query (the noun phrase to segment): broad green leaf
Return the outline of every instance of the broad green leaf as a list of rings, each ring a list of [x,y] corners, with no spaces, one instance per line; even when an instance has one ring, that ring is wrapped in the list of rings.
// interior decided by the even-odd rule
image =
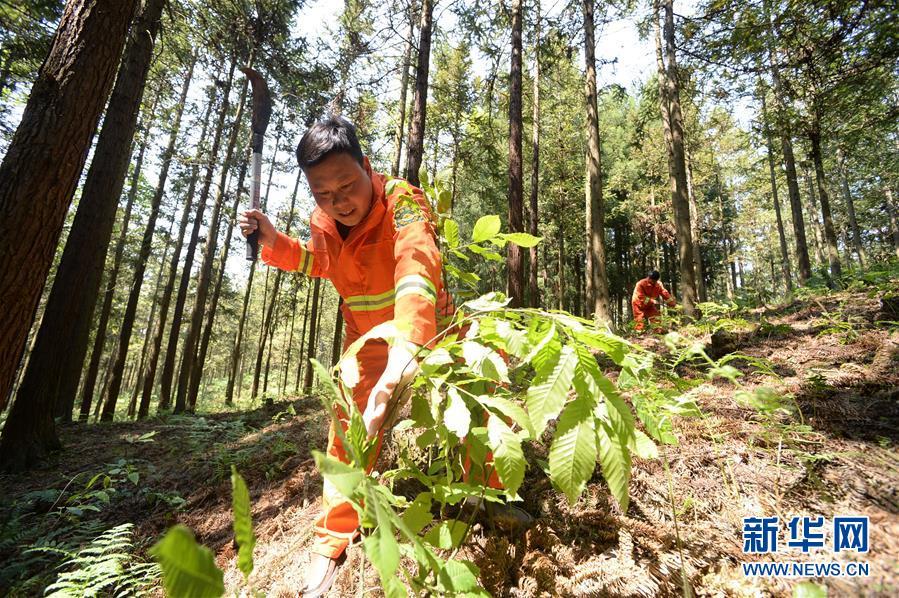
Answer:
[[[468,594],[472,595],[490,596],[485,591],[478,586],[477,578],[480,572],[476,566],[467,561],[459,561],[451,559],[446,562],[440,572],[438,578],[439,588],[447,595],[455,596]]]
[[[515,496],[523,480],[526,466],[526,462],[521,447],[521,440],[501,418],[496,416],[489,418],[487,424],[489,445],[493,452],[494,461],[498,475],[504,487],[511,496]]]
[[[552,323],[549,328],[540,336],[535,340],[530,330],[528,333],[533,342],[533,346],[530,352],[523,359],[524,362],[530,363],[539,376],[545,373],[547,374],[556,362],[561,349],[561,344],[557,337],[557,331],[554,323]],[[533,334],[540,334],[535,331]]]
[[[454,520],[444,521],[430,529],[424,536],[424,541],[436,547],[447,550],[457,548],[461,543],[467,528],[466,524],[460,520],[452,519]]]
[[[475,341],[467,340],[462,343],[463,358],[470,369],[477,374],[481,376],[492,380],[504,382],[509,382],[508,373],[508,367],[502,357],[495,351]]]
[[[412,534],[417,534],[428,525],[432,522],[433,516],[430,509],[432,501],[430,493],[425,492],[418,495],[402,515],[402,520]]]
[[[447,429],[454,433],[460,439],[464,438],[468,433],[471,423],[471,415],[463,399],[456,388],[450,387],[448,391],[449,400],[449,404],[444,413],[444,423]]]
[[[187,598],[218,598],[224,594],[223,572],[216,567],[213,553],[207,548],[197,543],[192,532],[184,526],[178,525],[169,530],[164,537],[151,548],[150,552],[160,564],[166,595]]]
[[[377,510],[379,514],[378,520],[379,524],[374,533],[366,537],[363,543],[366,554],[378,572],[383,584],[394,576],[399,565],[400,559],[399,546],[393,534],[393,530],[387,517],[380,517],[384,509],[380,507]]]
[[[508,321],[504,320],[496,320],[494,327],[495,335],[501,340],[506,351],[518,358],[523,358],[531,348],[531,344],[528,335],[526,331],[517,329]]]
[[[510,303],[511,299],[506,297],[503,293],[491,292],[469,301],[465,302],[462,307],[467,310],[478,311],[494,311],[502,309]]]
[[[586,397],[578,396],[566,406],[560,417],[549,453],[549,468],[551,480],[567,497],[570,504],[574,503],[580,495],[594,470],[597,452],[595,426],[591,403]]]
[[[477,398],[481,404],[492,409],[509,418],[520,427],[528,433],[529,438],[537,438],[531,421],[523,407],[517,403],[501,397],[495,396],[481,395]]]
[[[542,237],[538,237],[522,232],[517,232],[515,233],[508,233],[501,235],[505,240],[521,247],[528,248],[536,246],[542,239]]]
[[[486,241],[496,236],[499,232],[501,228],[501,221],[498,215],[487,215],[479,218],[474,227],[472,235],[472,242],[479,243]]]
[[[451,207],[452,201],[452,193],[447,189],[442,189],[439,193],[437,199],[437,211],[441,214],[445,214],[449,212]]]
[[[629,494],[628,487],[631,474],[631,460],[626,436],[623,440],[618,432],[605,421],[599,421],[596,430],[596,435],[599,446],[599,459],[603,473],[612,494],[618,502],[623,512],[626,512],[629,501]]]
[[[593,329],[591,330],[583,330],[575,333],[575,338],[582,343],[590,347],[601,351],[614,361],[617,365],[621,365],[626,356],[630,353],[639,350],[624,339],[606,331]]]
[[[238,545],[238,568],[244,575],[244,579],[248,578],[253,569],[253,551],[255,544],[255,537],[253,529],[249,492],[244,480],[237,471],[233,463],[231,467],[233,525],[236,541]]]
[[[531,386],[527,392],[526,404],[535,434],[535,438],[539,438],[545,429],[548,421],[556,417],[565,403],[568,391],[571,387],[578,356],[570,346],[564,346],[559,354],[558,359],[547,376],[538,384]]]
[[[641,430],[635,429],[632,437],[633,441],[629,447],[633,453],[644,459],[658,459],[658,449],[654,442],[644,433]]]
[[[426,163],[421,163],[418,174],[420,183],[422,184],[423,188],[427,187],[429,185],[430,179],[427,169]]]
[[[443,233],[448,246],[453,249],[457,248],[459,244],[459,228],[458,223],[451,219],[446,219],[443,223]]]
[[[323,477],[335,486],[345,497],[350,498],[352,497],[359,484],[365,476],[364,472],[325,454],[318,451],[313,450],[312,454],[316,464]]]

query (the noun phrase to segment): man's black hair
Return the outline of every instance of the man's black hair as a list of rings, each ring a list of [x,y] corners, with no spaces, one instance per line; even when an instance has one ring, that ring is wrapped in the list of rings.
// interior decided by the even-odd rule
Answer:
[[[658,281],[660,278],[660,274],[657,270],[653,270],[649,272],[648,278],[654,281]]]
[[[328,114],[323,118],[318,120],[307,129],[297,146],[296,153],[299,166],[304,170],[319,163],[327,156],[334,153],[347,153],[361,165],[363,161],[363,153],[357,137],[355,126],[348,119],[339,115]]]

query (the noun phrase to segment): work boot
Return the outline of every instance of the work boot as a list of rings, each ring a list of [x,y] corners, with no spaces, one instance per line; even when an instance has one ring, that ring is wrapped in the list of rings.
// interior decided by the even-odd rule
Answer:
[[[340,565],[345,561],[346,556],[345,552],[336,558],[331,558],[314,552],[310,554],[310,560],[308,572],[306,577],[304,587],[300,590],[299,597],[304,598],[318,598],[327,594],[335,579]]]
[[[490,502],[476,497],[467,497],[462,509],[470,513],[473,508],[477,510],[477,518],[488,525],[492,525],[501,530],[508,533],[516,533],[532,525],[534,521],[534,517],[521,508],[505,503]]]

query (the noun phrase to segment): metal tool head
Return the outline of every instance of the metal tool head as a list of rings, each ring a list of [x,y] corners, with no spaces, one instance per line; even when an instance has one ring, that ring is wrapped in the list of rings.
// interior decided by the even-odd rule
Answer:
[[[260,153],[262,149],[262,141],[270,120],[272,105],[271,99],[268,87],[263,77],[255,70],[249,67],[240,68],[249,79],[252,86],[253,102],[251,127],[252,129],[251,147],[254,153]]]

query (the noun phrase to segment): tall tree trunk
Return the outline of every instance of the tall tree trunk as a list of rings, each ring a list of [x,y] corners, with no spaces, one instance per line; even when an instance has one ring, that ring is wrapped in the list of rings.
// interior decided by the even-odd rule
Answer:
[[[508,217],[510,232],[523,232],[523,176],[522,153],[522,35],[521,0],[512,0],[512,35],[510,76],[509,117]],[[524,275],[521,247],[510,242],[507,246],[507,291],[510,298],[512,307],[520,307],[524,305]]]
[[[406,116],[407,93],[409,81],[409,72],[411,61],[411,55],[413,47],[413,39],[415,28],[415,10],[416,0],[409,0],[408,17],[409,25],[402,64],[400,83],[400,95],[398,107],[399,113],[394,138],[394,154],[391,169],[391,175],[395,177],[399,176]]]
[[[170,246],[169,241],[174,223],[174,218],[173,218],[167,235],[163,253],[158,270],[153,292],[153,300],[149,312],[143,336],[144,340],[140,355],[141,355],[139,363],[137,367],[137,380],[132,389],[132,393],[127,412],[128,416],[133,418],[136,414],[137,398],[140,389],[150,344],[150,331],[152,330],[155,318],[157,315],[157,306],[160,299],[160,293],[161,285]]]
[[[112,268],[107,278],[100,315],[96,331],[90,360],[81,393],[82,398],[79,419],[86,421],[90,413],[90,406],[93,400],[97,377],[106,337],[119,272],[126,242],[131,213],[139,182],[144,156],[149,139],[149,127],[145,127],[145,139],[142,143],[134,169],[130,189],[123,219],[116,245]],[[188,75],[192,74],[193,64],[191,64]]]
[[[294,393],[299,395],[299,387],[305,361],[303,357],[305,345],[306,335],[309,319],[309,307],[311,294],[310,291],[310,282],[307,281],[307,286],[305,292],[305,296],[303,318],[303,326],[300,338],[300,345],[298,353],[298,367]]]
[[[135,19],[80,199],[78,207],[43,315],[40,328],[19,393],[35,400],[44,400],[56,405],[57,414],[69,421],[90,336],[90,328],[117,210],[127,172],[132,142],[165,0],[151,0],[146,3],[140,15]],[[68,339],[60,344],[60,338]],[[112,274],[109,281],[114,285]]]
[[[594,14],[594,0],[583,0],[586,74],[585,79],[585,98],[587,106],[587,120],[588,138],[586,156],[586,183],[585,188],[587,250],[586,255],[586,297],[588,316],[599,322],[612,324],[610,305],[604,242],[604,206],[602,192],[600,145],[597,100],[597,89],[595,61]]]
[[[0,410],[5,408],[63,227],[97,124],[110,90],[131,20],[138,5],[137,0],[71,0],[63,13],[48,55],[41,66],[19,124],[0,167],[0,259],[4,266],[0,271],[0,391]],[[27,400],[16,401],[7,420],[0,443],[0,467],[14,469],[27,467],[48,452],[60,446],[52,418],[52,404],[40,404]]]
[[[775,211],[777,229],[780,247],[781,266],[788,296],[792,295],[793,287],[792,274],[784,227],[782,220],[781,209],[776,181],[775,159],[772,139],[767,112],[766,97],[766,89],[761,89],[762,109],[762,119],[766,144],[773,203]]]
[[[291,312],[289,334],[287,345],[287,354],[282,373],[282,377],[280,387],[280,395],[286,395],[287,391],[287,383],[292,354],[292,346],[294,337],[295,321],[297,309],[299,289],[299,284],[294,290],[294,296],[291,305]]]
[[[182,109],[179,108],[170,136],[168,145],[162,157],[162,167],[157,185],[136,266],[134,278],[120,332],[120,343],[117,356],[113,362],[112,376],[105,400],[101,417],[105,421],[111,421],[114,416],[116,403],[121,385],[121,374],[127,355],[145,268],[152,246],[152,238],[155,231],[155,222],[164,193],[178,135],[180,131]],[[215,152],[211,153],[214,161]],[[226,99],[228,90],[224,92]],[[230,88],[230,81],[226,87]]]
[[[859,263],[862,269],[867,269],[868,261],[867,254],[863,245],[856,215],[854,200],[849,185],[846,165],[845,156],[839,156],[839,166],[842,192],[846,204],[852,233],[851,238],[851,244],[858,257]]]
[[[248,161],[244,159],[241,164],[238,178],[234,193],[234,202],[231,208],[230,216],[225,235],[225,242],[221,254],[211,300],[206,316],[206,321],[200,342],[198,354],[193,365],[193,374],[191,391],[189,397],[190,411],[194,411],[197,398],[196,390],[203,374],[203,370],[210,341],[225,271],[234,229],[236,225],[239,203],[248,165]],[[239,122],[235,122],[235,126],[239,126]]]
[[[171,325],[160,385],[161,396],[160,409],[167,409],[171,403],[177,348],[194,258],[215,166],[218,161],[218,153],[229,104],[229,97],[232,85],[236,59],[232,59],[229,72],[222,95],[223,99],[214,131],[213,140],[209,154],[209,160],[200,194],[196,206],[196,211],[189,241],[186,250],[183,269],[173,311],[174,317]],[[173,412],[183,411],[184,403],[174,406]]]
[[[252,289],[252,285],[256,269],[255,263],[251,262],[242,308],[241,317],[238,322],[238,329],[236,335],[235,342],[232,350],[226,394],[225,405],[233,405],[235,385],[239,388],[241,384],[238,374],[240,359],[242,355],[242,346],[243,334],[248,311],[248,307]]]
[[[811,276],[811,268],[806,237],[795,158],[793,150],[789,120],[785,106],[784,95],[777,63],[774,42],[773,25],[771,21],[770,0],[764,0],[767,23],[766,35],[768,59],[774,89],[775,109],[775,120],[780,136],[788,189],[799,273],[799,282],[800,286],[804,285]]]
[[[541,25],[540,0],[537,0],[535,9],[536,15],[534,55],[533,108],[532,164],[531,183],[529,203],[530,209],[529,231],[531,235],[538,236],[538,195],[540,162],[539,157],[540,133],[540,67]],[[537,245],[529,249],[529,261],[530,265],[528,286],[529,307],[540,307],[541,303],[537,279],[538,265],[538,254]]]
[[[198,366],[198,353],[207,301],[218,239],[222,209],[226,192],[228,175],[233,164],[234,152],[241,129],[241,124],[249,82],[245,79],[242,87],[237,109],[227,146],[220,175],[203,254],[203,259],[198,275],[194,305],[184,347],[176,397],[176,410],[187,401],[193,411],[200,385],[201,370]],[[226,100],[223,113],[227,113],[228,105]],[[248,66],[252,65],[252,56],[248,62]],[[236,58],[232,62],[233,73]],[[208,172],[212,173],[212,164]]]
[[[830,269],[830,273],[837,285],[842,272],[838,248],[838,243],[830,205],[827,180],[825,174],[821,146],[820,122],[816,111],[807,134],[811,144],[811,156],[815,171],[818,187],[818,193],[820,201],[824,227],[824,234]]]
[[[696,314],[695,305],[697,297],[694,264],[694,251],[687,184],[687,177],[682,114],[680,99],[675,47],[673,9],[673,0],[664,0],[664,27],[666,70],[664,77],[666,93],[662,102],[667,101],[670,125],[671,150],[669,154],[669,177],[675,221],[675,231],[678,244],[679,269],[681,298],[685,314],[691,318]]]
[[[565,269],[564,240],[565,235],[563,218],[564,210],[563,205],[564,201],[563,190],[560,184],[559,197],[559,208],[556,213],[558,234],[558,273],[557,296],[557,304],[559,310],[565,310],[564,297],[566,285],[565,282]]]
[[[333,338],[332,339],[332,344],[331,367],[335,366],[339,361],[341,354],[343,330],[343,314],[340,308],[344,302],[342,297],[339,297]]]
[[[701,248],[702,250],[700,219],[700,214],[692,180],[692,163],[691,156],[685,145],[685,149],[687,184],[691,230],[691,235],[693,243],[693,260],[697,291],[699,301],[703,302],[707,301],[707,295],[705,283],[705,274]]]
[[[805,164],[804,173],[805,178],[808,189],[809,200],[806,206],[808,216],[812,229],[812,238],[817,264],[822,268],[825,261],[823,249],[823,240],[824,234],[822,226],[818,216],[817,200],[815,190],[814,182],[807,164]]]
[[[304,394],[307,394],[311,388],[313,379],[313,368],[309,365],[309,361],[316,356],[316,345],[317,317],[320,310],[319,299],[321,282],[322,278],[315,278],[313,287],[312,310],[310,323],[309,338],[306,361],[306,367],[303,388]]]
[[[419,42],[415,84],[413,99],[413,111],[409,139],[407,146],[406,173],[405,177],[411,184],[416,186],[420,185],[418,173],[422,163],[427,101],[430,52],[432,29],[432,20],[434,4],[434,0],[422,0]]]
[[[718,203],[719,217],[721,222],[723,263],[726,287],[726,295],[729,300],[733,300],[735,295],[735,281],[732,275],[733,269],[729,231],[729,227],[724,208],[723,195],[724,191],[720,180],[720,176],[716,171],[716,187],[718,191]]]
[[[146,417],[149,413],[149,409],[156,377],[158,362],[163,338],[165,333],[168,313],[174,288],[174,283],[177,277],[181,251],[184,243],[184,239],[193,206],[194,193],[199,175],[199,167],[203,153],[203,140],[206,136],[214,102],[214,92],[212,93],[202,120],[202,128],[192,166],[175,248],[172,255],[166,284],[161,299],[159,308],[160,314],[153,333],[138,411],[138,419]],[[160,398],[159,410],[168,409],[169,405]],[[181,313],[176,311],[175,319],[180,319]]]

